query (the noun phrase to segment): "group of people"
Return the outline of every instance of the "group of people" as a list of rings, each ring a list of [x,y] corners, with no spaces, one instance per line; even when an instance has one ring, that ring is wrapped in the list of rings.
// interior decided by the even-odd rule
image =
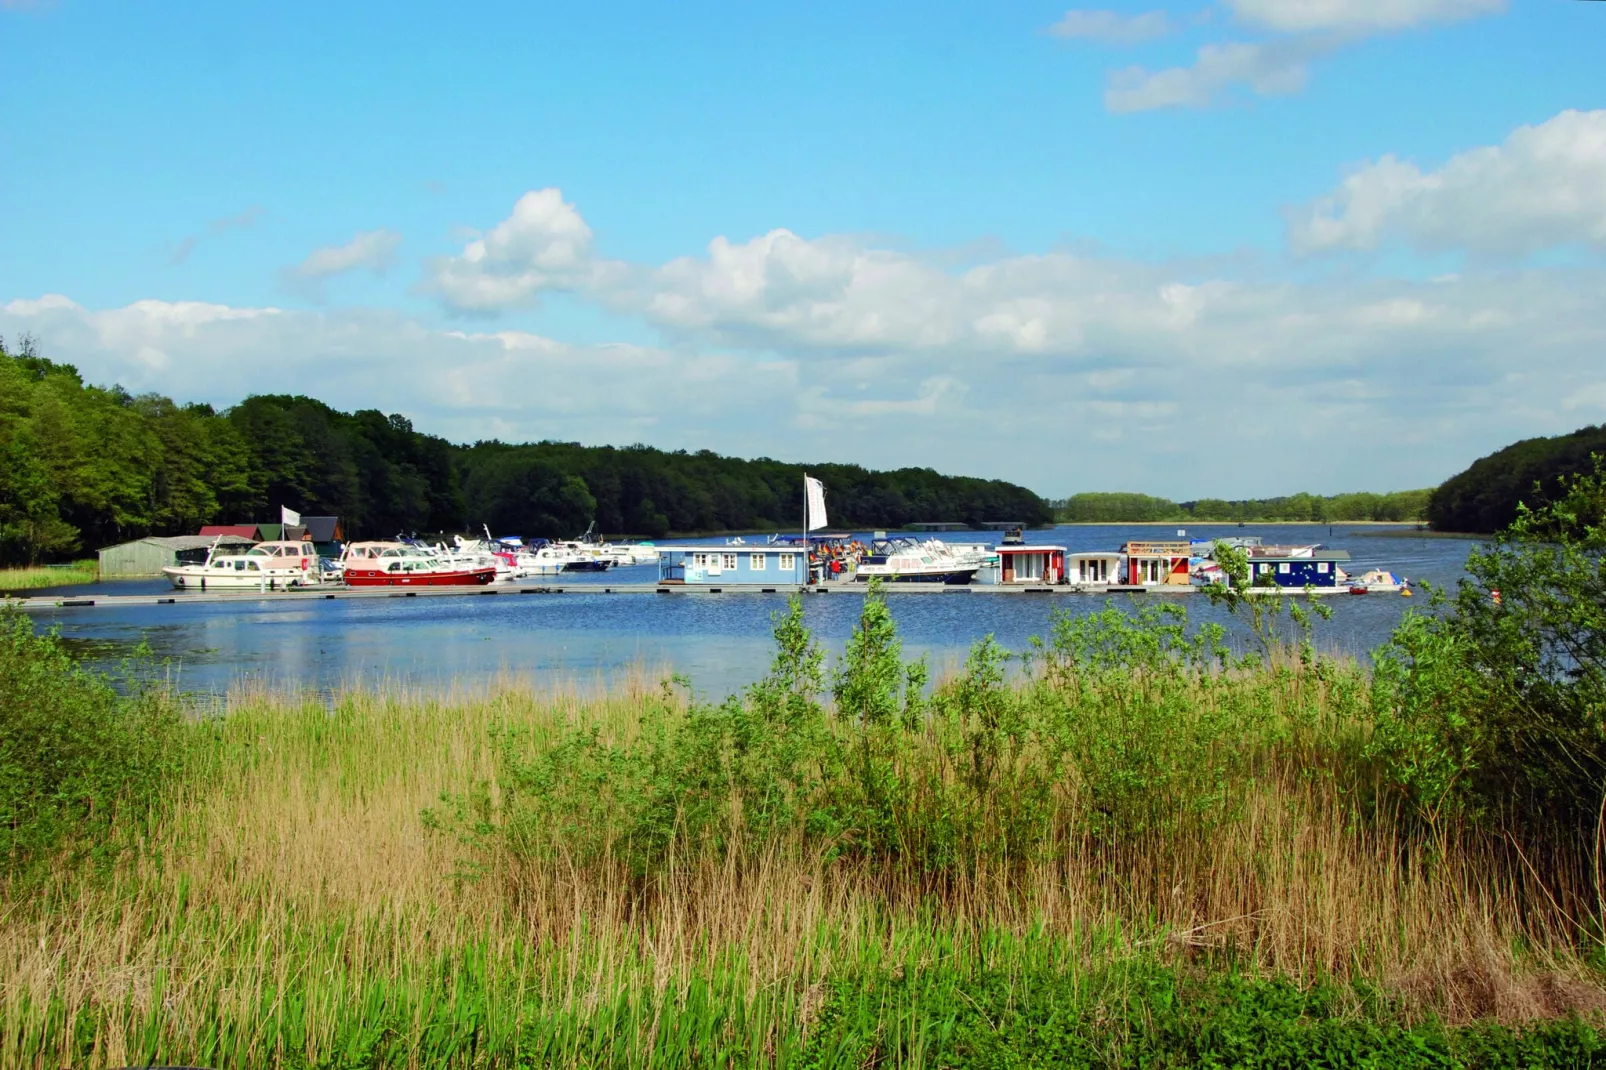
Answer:
[[[856,539],[852,540],[812,543],[809,550],[810,578],[837,579],[853,571],[866,552],[866,548]]]

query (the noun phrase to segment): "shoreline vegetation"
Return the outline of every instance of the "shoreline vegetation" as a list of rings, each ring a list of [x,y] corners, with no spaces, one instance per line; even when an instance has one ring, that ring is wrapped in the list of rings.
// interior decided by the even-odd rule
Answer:
[[[51,587],[95,583],[99,577],[98,561],[93,559],[75,561],[60,565],[0,568],[0,592],[7,592],[47,588]]]
[[[1404,523],[1426,522],[1432,488],[1380,494],[1363,492],[1324,496],[1303,493],[1266,499],[1238,500],[1203,499],[1183,502],[1132,492],[1084,492],[1063,500],[1050,502],[1058,523],[1269,523],[1302,522],[1326,524],[1359,522]]]
[[[689,680],[638,676],[604,692],[540,691],[508,678],[435,693],[396,688],[301,695],[242,690],[208,706],[161,688],[159,668],[132,662],[113,685],[80,669],[14,610],[0,640],[0,860],[0,1062],[7,1066],[272,1065],[319,1068],[605,1066],[1590,1066],[1606,1061],[1601,797],[1606,771],[1599,617],[1558,618],[1556,608],[1606,606],[1606,573],[1581,567],[1606,552],[1606,478],[1599,476],[1471,555],[1467,586],[1428,612],[1410,612],[1372,669],[1315,653],[1323,608],[1253,591],[1244,554],[1217,547],[1232,584],[1211,591],[1244,623],[1253,646],[1236,654],[1220,624],[1191,625],[1181,605],[1111,604],[1092,616],[1055,615],[1049,634],[1011,654],[984,637],[951,675],[905,658],[887,600],[872,590],[849,642],[828,665],[796,598],[775,618],[773,663],[761,682],[715,705],[695,698]],[[1561,642],[1574,671],[1555,672]]]

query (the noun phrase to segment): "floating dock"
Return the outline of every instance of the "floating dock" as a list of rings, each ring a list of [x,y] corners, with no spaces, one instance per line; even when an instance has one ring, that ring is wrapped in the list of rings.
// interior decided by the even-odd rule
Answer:
[[[610,584],[603,583],[526,585],[506,584],[482,587],[421,586],[416,588],[336,586],[288,590],[248,591],[179,591],[137,594],[21,595],[0,594],[0,602],[26,610],[110,608],[162,605],[242,604],[268,602],[317,602],[330,600],[456,597],[502,597],[582,595],[808,595],[864,595],[870,584],[857,582],[836,582],[806,586],[795,585],[642,583]],[[988,584],[956,585],[911,583],[884,584],[883,593],[967,596],[1025,596],[1147,594],[1167,596],[1205,593],[1201,587],[1162,584],[1145,586],[1106,585]],[[1307,593],[1304,588],[1257,588],[1255,593],[1297,595]],[[1347,587],[1310,589],[1317,595],[1350,594]]]

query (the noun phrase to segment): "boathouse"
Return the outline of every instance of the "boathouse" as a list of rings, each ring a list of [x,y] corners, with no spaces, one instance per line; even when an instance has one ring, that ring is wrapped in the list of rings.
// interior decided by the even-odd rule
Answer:
[[[1008,585],[1039,584],[1058,584],[1066,581],[1066,547],[1050,545],[1006,544],[995,547],[993,551],[998,559],[995,582]]]
[[[1151,542],[1147,541],[1130,541],[1123,548],[1128,564],[1126,584],[1149,586],[1190,586],[1191,545],[1184,541]]]
[[[1257,586],[1274,586],[1288,588],[1332,588],[1338,586],[1339,565],[1350,561],[1350,553],[1340,550],[1316,550],[1296,555],[1258,555],[1250,558],[1251,582]]]
[[[203,562],[214,543],[221,547],[250,546],[255,540],[235,535],[198,536],[150,537],[130,541],[102,549],[98,552],[99,574],[102,578],[128,578],[160,575],[162,568]]]
[[[1066,579],[1068,583],[1079,585],[1106,585],[1119,583],[1123,560],[1121,553],[1110,551],[1088,551],[1066,554]]]
[[[808,577],[807,553],[798,545],[740,545],[666,546],[660,548],[660,582],[667,583],[774,586],[779,585],[805,585]]]

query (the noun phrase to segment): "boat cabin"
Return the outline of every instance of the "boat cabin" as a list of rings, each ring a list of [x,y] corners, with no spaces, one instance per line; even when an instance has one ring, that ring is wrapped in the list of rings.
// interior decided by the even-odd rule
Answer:
[[[728,544],[716,545],[660,547],[660,583],[784,585],[804,585],[808,578],[808,555],[801,545]]]
[[[1190,586],[1191,545],[1185,541],[1130,541],[1122,548],[1127,558],[1127,584],[1134,586]]]
[[[1110,551],[1087,551],[1066,554],[1066,582],[1077,585],[1106,585],[1119,583],[1123,559],[1121,553]]]
[[[1250,558],[1251,583],[1256,586],[1275,586],[1285,588],[1333,588],[1339,585],[1339,565],[1350,561],[1350,553],[1340,550],[1314,550],[1295,554],[1258,554]]]
[[[1058,584],[1066,581],[1066,566],[1067,550],[1064,546],[1047,545],[1003,544],[994,549],[998,559],[997,574],[999,584]]]

